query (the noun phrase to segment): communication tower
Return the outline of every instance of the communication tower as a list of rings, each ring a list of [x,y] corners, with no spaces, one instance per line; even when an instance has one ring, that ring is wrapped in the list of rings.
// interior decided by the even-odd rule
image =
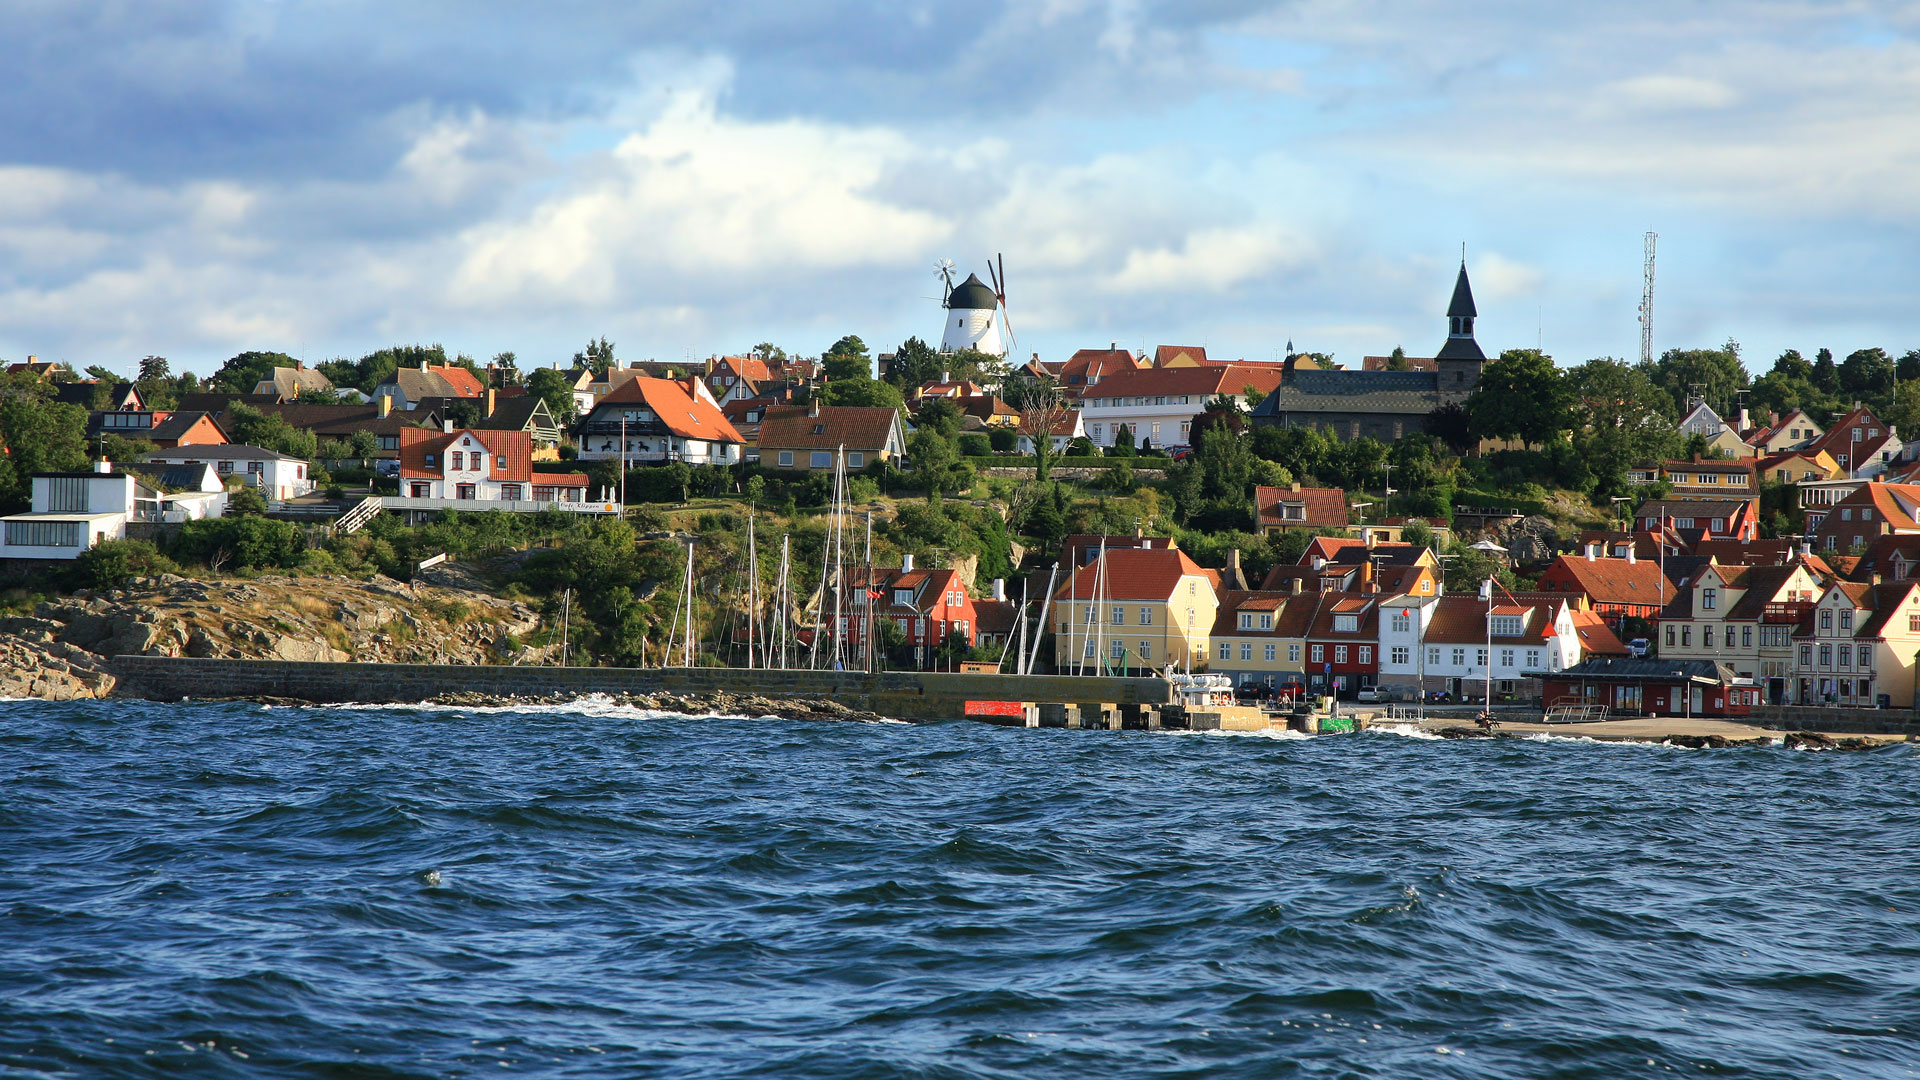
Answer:
[[[1653,315],[1655,268],[1656,232],[1647,231],[1644,238],[1644,286],[1643,297],[1639,310],[1639,319],[1641,330],[1641,363],[1651,363],[1653,359]]]

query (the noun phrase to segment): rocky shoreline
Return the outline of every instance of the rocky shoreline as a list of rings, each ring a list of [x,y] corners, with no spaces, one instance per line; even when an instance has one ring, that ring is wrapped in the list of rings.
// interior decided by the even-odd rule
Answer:
[[[592,694],[558,693],[542,696],[492,695],[473,692],[443,694],[419,703],[392,703],[399,709],[413,704],[473,708],[511,708],[556,707],[587,701],[643,710],[699,716],[741,716],[753,718],[776,716],[787,719],[820,719],[870,723],[902,723],[874,712],[854,709],[830,699],[772,697],[750,694],[682,694],[664,691],[650,694]],[[269,696],[253,696],[238,698],[197,697],[198,701],[236,700],[271,706],[325,707],[314,702]]]
[[[1855,736],[1836,737],[1822,733],[1806,731],[1783,731],[1776,737],[1729,738],[1721,735],[1670,734],[1659,738],[1630,738],[1616,741],[1632,742],[1700,749],[1720,749],[1744,747],[1765,747],[1780,744],[1786,748],[1818,751],[1861,752],[1875,750],[1890,743],[1886,740]],[[1456,726],[1434,729],[1433,734],[1443,739],[1454,740],[1489,739],[1519,739],[1531,737],[1540,733],[1529,731],[1490,730]]]

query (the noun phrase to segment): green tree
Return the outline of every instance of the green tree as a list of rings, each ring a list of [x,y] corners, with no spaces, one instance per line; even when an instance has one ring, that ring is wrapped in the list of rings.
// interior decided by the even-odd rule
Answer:
[[[1677,451],[1677,414],[1672,398],[1660,390],[1642,369],[1612,358],[1598,358],[1569,370],[1565,377],[1574,429],[1573,444],[1593,476],[1598,495],[1620,495],[1630,490],[1626,472],[1634,466],[1672,456]]]
[[[1749,383],[1749,376],[1740,359],[1738,343],[1729,339],[1720,349],[1669,349],[1645,371],[1648,377],[1673,400],[1677,414],[1685,415],[1689,398],[1697,391],[1722,418],[1734,415],[1737,409],[1737,396]]]
[[[566,372],[553,368],[537,368],[528,374],[526,384],[528,393],[544,401],[555,422],[564,427],[570,427],[576,420],[576,403],[573,394],[573,379]]]
[[[1838,375],[1843,395],[1875,405],[1885,404],[1890,398],[1895,374],[1895,363],[1882,348],[1875,347],[1853,351],[1839,366]]]
[[[1486,364],[1476,387],[1465,406],[1475,434],[1481,437],[1516,438],[1528,444],[1542,444],[1566,426],[1565,392],[1560,373],[1549,356],[1536,349],[1505,350],[1498,359]]]
[[[233,443],[258,447],[310,461],[317,456],[318,442],[312,431],[296,427],[279,414],[268,414],[244,403],[234,402],[227,411],[225,425]]]
[[[826,385],[818,388],[815,393],[822,404],[839,406],[884,407],[899,409],[903,407],[904,401],[900,389],[890,384],[869,378],[861,377],[829,381]]]
[[[502,351],[495,354],[490,362],[499,374],[506,386],[517,386],[523,383],[523,377],[517,366],[517,354],[512,351]]]
[[[873,369],[867,346],[857,335],[847,335],[836,341],[822,357],[822,370],[829,381],[848,379],[873,379]]]
[[[244,352],[227,359],[209,380],[215,390],[232,393],[251,393],[258,383],[271,377],[274,367],[294,367],[298,363],[292,357],[280,352]]]
[[[1037,484],[1048,484],[1051,464],[1056,456],[1052,434],[1070,413],[1067,404],[1058,384],[1048,378],[1021,375],[1004,380],[1002,390],[1004,400],[1019,414],[1018,431],[1027,438],[1033,447],[1036,460],[1035,480]]]
[[[1422,520],[1415,520],[1407,523],[1402,531],[1401,538],[1402,542],[1421,547],[1432,547],[1436,536],[1431,528]]]
[[[750,351],[750,357],[770,363],[784,362],[788,355],[785,350],[770,342],[763,342],[754,346]]]
[[[42,472],[82,471],[89,466],[85,433],[87,411],[80,406],[52,401],[53,386],[25,374],[13,376],[0,376],[0,504],[12,511],[26,509],[31,498],[30,475]]]
[[[898,347],[890,364],[886,381],[905,390],[917,388],[925,383],[938,379],[943,369],[941,356],[931,346],[915,335],[909,338]]]
[[[944,438],[953,439],[959,435],[963,420],[962,414],[952,402],[945,399],[936,399],[925,403],[915,415],[914,420],[916,427],[937,430]]]
[[[1393,371],[1411,371],[1411,366],[1402,347],[1396,345],[1388,359],[1386,370]]]
[[[1822,348],[1817,351],[1815,360],[1812,366],[1811,377],[1813,384],[1823,393],[1829,395],[1838,395],[1841,389],[1839,373],[1830,349]]]
[[[573,355],[573,366],[590,369],[597,377],[603,375],[611,368],[617,366],[618,362],[614,354],[614,344],[603,335],[596,340],[589,340],[584,350]]]
[[[138,380],[143,382],[165,380],[171,377],[169,362],[164,357],[149,355],[140,361],[138,371]]]
[[[1246,440],[1224,426],[1212,426],[1201,433],[1192,459],[1203,472],[1202,495],[1205,499],[1233,501],[1246,500],[1250,495],[1253,456]]]
[[[1135,450],[1134,439],[1130,425],[1121,423],[1115,425],[1112,445],[1108,452],[1110,456],[1123,457],[1134,457]]]
[[[961,457],[953,444],[936,430],[920,428],[909,438],[907,450],[913,477],[926,494],[929,504],[937,504],[949,493],[964,492],[972,486],[974,475],[972,466]]]

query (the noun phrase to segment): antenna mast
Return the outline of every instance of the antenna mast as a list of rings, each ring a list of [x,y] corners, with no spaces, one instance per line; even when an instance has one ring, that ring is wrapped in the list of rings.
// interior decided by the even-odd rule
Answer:
[[[1643,297],[1639,310],[1639,320],[1641,328],[1641,363],[1650,364],[1653,359],[1653,315],[1655,271],[1655,258],[1657,233],[1650,230],[1644,235],[1644,286]]]

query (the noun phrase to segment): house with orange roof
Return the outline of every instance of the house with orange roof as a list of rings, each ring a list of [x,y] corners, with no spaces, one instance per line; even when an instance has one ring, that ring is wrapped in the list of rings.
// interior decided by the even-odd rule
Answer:
[[[1152,366],[1158,368],[1200,367],[1218,362],[1209,360],[1206,348],[1202,346],[1183,346],[1161,345],[1155,348]]]
[[[1856,407],[1835,421],[1829,431],[1806,446],[1809,451],[1825,451],[1849,478],[1870,477],[1886,470],[1900,450],[1902,445],[1893,427],[1880,419],[1868,407]]]
[[[1635,510],[1635,519],[1639,529],[1690,545],[1706,539],[1752,540],[1758,537],[1759,499],[1755,498],[1713,499],[1696,497],[1683,499],[1648,499]]]
[[[1539,577],[1537,587],[1540,591],[1581,595],[1586,597],[1591,610],[1614,621],[1616,627],[1624,617],[1654,618],[1677,593],[1676,585],[1665,576],[1657,562],[1640,561],[1630,548],[1627,559],[1603,557],[1590,547],[1584,555],[1559,555]]]
[[[877,462],[902,460],[905,452],[904,428],[897,410],[887,407],[825,406],[814,397],[807,405],[770,407],[762,416],[758,437],[759,462],[766,467],[812,471],[832,471],[838,454],[844,452],[848,472],[857,472]]]
[[[1806,482],[1840,479],[1845,474],[1825,450],[1789,450],[1767,455],[1754,463],[1761,482],[1796,484]]]
[[[1830,582],[1794,631],[1793,704],[1913,708],[1915,703],[1915,657],[1920,651],[1920,580],[1860,583],[1842,580]]]
[[[1785,703],[1791,680],[1794,632],[1825,587],[1814,561],[1803,557],[1781,565],[1723,565],[1712,561],[1680,590],[1659,616],[1656,632],[1662,658],[1713,660],[1727,665],[1744,678],[1754,679],[1762,689],[1764,702]]]
[[[1705,458],[1696,454],[1690,461],[1663,461],[1660,468],[1661,476],[1670,486],[1669,500],[1685,501],[1742,499],[1758,497],[1759,491],[1754,462],[1750,459],[1730,460]]]
[[[1164,447],[1190,444],[1192,424],[1216,396],[1225,396],[1246,405],[1249,389],[1265,395],[1279,385],[1284,372],[1275,365],[1231,364],[1134,370],[1115,373],[1085,387],[1079,395],[1090,441],[1101,447],[1113,446],[1121,427],[1126,428],[1136,446]]]
[[[1092,674],[1119,670],[1154,671],[1166,668],[1204,670],[1209,660],[1208,642],[1218,609],[1217,577],[1199,566],[1180,549],[1168,547],[1111,548],[1088,564],[1074,568],[1052,597],[1056,671]]]
[[[1296,482],[1287,488],[1260,485],[1255,488],[1256,529],[1265,535],[1273,535],[1292,530],[1343,529],[1348,525],[1349,510],[1346,492],[1336,488],[1307,488]]]
[[[1809,511],[1807,525],[1817,551],[1846,555],[1860,555],[1878,537],[1920,532],[1920,485],[1867,482],[1829,507],[1819,517]]]
[[[1075,352],[1054,374],[1064,390],[1070,395],[1081,393],[1083,388],[1095,386],[1104,380],[1117,374],[1141,369],[1142,363],[1128,350],[1119,348],[1116,342],[1106,350],[1082,349]]]
[[[523,431],[453,429],[440,431],[409,427],[400,430],[400,494],[386,508],[431,514],[449,506],[456,509],[502,509],[520,512],[535,512],[555,503],[586,503],[589,481],[585,474],[534,472],[532,436]]]
[[[730,465],[743,460],[747,443],[697,379],[678,380],[636,376],[602,397],[576,429],[580,461],[617,460],[628,466],[679,461],[694,465]]]
[[[409,411],[417,408],[425,398],[455,398],[476,399],[484,397],[486,387],[479,377],[462,365],[432,365],[423,359],[416,368],[400,368],[375,387],[374,399],[388,398],[391,411]]]
[[[1222,592],[1208,643],[1212,654],[1208,672],[1228,676],[1237,685],[1256,684],[1276,688],[1294,685],[1305,689],[1304,661],[1307,633],[1316,610],[1315,597],[1262,590],[1228,590]]]
[[[871,609],[876,625],[891,621],[900,632],[902,642],[897,648],[895,661],[908,660],[915,668],[926,669],[933,663],[937,648],[951,640],[972,649],[979,641],[980,615],[958,572],[949,568],[916,569],[912,553],[905,553],[899,569],[875,569],[870,578],[864,567],[849,571],[850,596],[842,615],[847,624],[846,640],[861,649],[866,643],[868,603],[861,592],[872,592]]]

